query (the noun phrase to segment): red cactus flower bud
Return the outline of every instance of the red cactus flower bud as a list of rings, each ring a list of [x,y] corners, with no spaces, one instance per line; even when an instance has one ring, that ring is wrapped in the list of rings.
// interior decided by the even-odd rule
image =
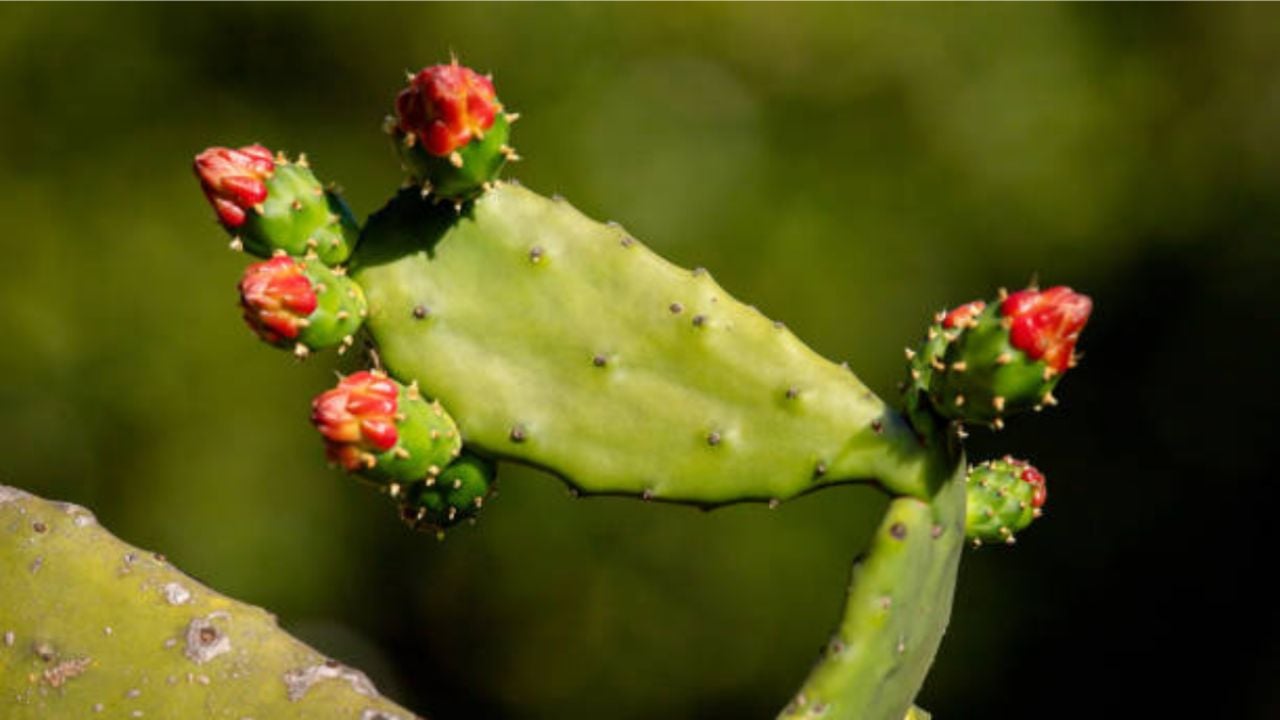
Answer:
[[[1070,367],[1077,339],[1088,319],[1092,308],[1090,297],[1076,293],[1066,286],[1057,286],[1044,291],[1029,289],[1013,293],[1002,301],[1000,314],[1010,322],[1010,342],[1033,359],[1043,359],[1052,372],[1059,373]]]
[[[1034,508],[1042,508],[1047,499],[1047,487],[1045,477],[1034,467],[1027,463],[1021,473],[1020,478],[1024,481],[1032,485],[1034,489],[1031,503]]]
[[[399,391],[398,384],[379,371],[360,371],[342,379],[336,387],[314,398],[312,406],[312,422],[326,439],[329,459],[340,464],[349,471],[357,470],[366,465],[372,454],[390,450],[399,440],[396,424]]]
[[[949,312],[943,319],[943,327],[947,329],[952,329],[965,326],[971,323],[975,317],[983,311],[986,307],[986,303],[980,300],[977,300],[957,307]]]
[[[399,94],[396,101],[399,129],[419,141],[430,154],[442,157],[446,156],[484,134],[492,125],[501,108],[491,79],[455,62],[427,67],[412,77],[408,87]]]
[[[251,265],[246,269],[239,286],[245,320],[262,339],[273,344],[296,340],[318,304],[317,294],[301,265],[295,259],[285,256],[278,256],[269,260]]]
[[[223,147],[208,148],[195,157],[194,168],[206,196],[215,209],[221,221],[228,227],[238,227],[246,221],[246,210],[266,200],[267,189],[264,181],[276,170],[272,154],[266,147],[254,144],[237,150]]]

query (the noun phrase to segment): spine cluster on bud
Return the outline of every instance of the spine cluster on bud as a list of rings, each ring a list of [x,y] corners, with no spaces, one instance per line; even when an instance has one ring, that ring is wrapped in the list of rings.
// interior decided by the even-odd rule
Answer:
[[[459,203],[477,196],[496,179],[501,168],[509,160],[519,159],[508,143],[510,124],[517,116],[503,112],[491,79],[455,62],[427,67],[409,77],[409,84],[396,98],[394,117],[389,117],[385,128],[392,136],[405,168],[424,195]]]
[[[966,534],[977,546],[990,540],[1012,544],[1016,541],[1015,534],[1025,528],[1043,513],[1041,509],[1047,500],[1047,490],[1045,478],[1037,469],[1025,461],[1007,456],[1001,459],[990,461],[970,467],[967,477]]]
[[[1006,415],[1057,403],[1052,392],[1064,371],[1076,364],[1075,345],[1091,311],[1091,299],[1061,286],[1042,291],[1033,288],[1001,296],[996,304],[975,301],[937,315],[920,349],[907,351],[909,366],[908,390],[914,397],[926,397],[935,412],[945,418],[1002,427]]]
[[[403,520],[415,529],[443,529],[475,516],[494,491],[495,467],[492,462],[469,452],[465,452],[437,477],[429,477],[423,482],[410,485],[400,496],[400,513]]]
[[[358,237],[358,227],[349,208],[336,192],[326,190],[312,172],[304,155],[293,161],[260,145],[252,145],[237,150],[214,146],[197,155],[194,165],[196,174],[222,225],[233,236],[232,247],[266,258],[279,251],[292,255],[314,254],[328,265],[339,265],[350,256]]]
[[[316,260],[279,255],[247,267],[238,286],[246,323],[265,341],[276,346],[291,348],[300,358],[314,351],[337,345],[342,352],[354,342],[353,337],[367,315],[367,304],[362,289],[340,270],[332,270]]]

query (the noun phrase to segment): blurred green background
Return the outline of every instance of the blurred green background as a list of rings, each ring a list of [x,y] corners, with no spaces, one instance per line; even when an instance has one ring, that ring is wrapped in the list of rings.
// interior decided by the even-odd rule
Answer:
[[[494,76],[506,105],[524,114],[514,136],[525,161],[512,172],[536,191],[561,194],[598,219],[615,219],[677,263],[710,267],[719,281],[890,396],[901,373],[901,347],[917,339],[930,312],[1033,277],[1092,293],[1098,309],[1081,345],[1087,360],[1059,388],[1064,407],[973,438],[973,455],[1026,454],[1050,477],[1049,515],[1012,550],[967,553],[952,628],[920,702],[944,717],[1280,717],[1280,648],[1275,597],[1260,584],[1276,569],[1274,402],[1280,292],[1280,8],[1274,6],[280,5],[0,6],[0,248],[0,481],[93,507],[107,526],[230,594],[275,610],[287,628],[369,673],[390,695],[435,718],[765,718],[780,708],[804,676],[840,611],[849,560],[863,546],[884,500],[868,488],[825,491],[778,508],[736,507],[710,512],[603,499],[573,501],[552,477],[504,466],[501,497],[443,544],[402,528],[386,501],[327,467],[306,418],[309,398],[332,381],[329,357],[299,365],[255,340],[240,322],[234,286],[245,259],[229,252],[189,169],[192,156],[207,145],[252,143],[309,154],[322,176],[339,180],[360,216],[375,210],[399,182],[398,166],[378,127],[407,71],[457,55]]]

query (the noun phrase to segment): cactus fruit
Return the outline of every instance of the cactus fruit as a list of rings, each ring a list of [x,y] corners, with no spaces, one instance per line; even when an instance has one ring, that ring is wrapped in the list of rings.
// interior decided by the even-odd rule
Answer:
[[[161,719],[227,718],[233,720],[415,720],[416,715],[381,696],[363,673],[328,658],[283,632],[269,612],[221,595],[180,572],[159,555],[126,544],[99,525],[92,513],[78,506],[44,500],[0,484],[0,707],[4,720]]]
[[[508,143],[510,124],[516,117],[504,112],[491,79],[454,62],[427,67],[409,77],[409,84],[396,98],[394,118],[388,118],[387,127],[405,167],[422,193],[457,203],[475,197],[496,178],[503,165],[517,156]]]
[[[1041,510],[1047,499],[1046,479],[1036,468],[1025,461],[1006,456],[1002,459],[990,461],[971,467],[966,478],[967,502],[965,533],[978,544],[987,541],[999,541],[1011,544],[1015,543],[1015,533],[1023,529],[1041,515]]]
[[[338,265],[349,257],[358,234],[358,227],[348,207],[336,192],[325,189],[312,172],[304,155],[291,162],[282,154],[274,155],[262,145],[250,145],[237,150],[214,146],[195,156],[195,171],[207,198],[214,207],[221,223],[233,237],[232,247],[266,258],[280,251],[297,257],[312,252],[328,265]]]
[[[312,351],[339,345],[341,351],[350,346],[367,313],[365,298],[360,287],[338,271],[331,270],[315,259],[279,255],[268,260],[251,265],[244,271],[239,287],[245,322],[265,341],[276,346],[292,348],[300,358]]]
[[[385,486],[393,496],[399,495],[403,486],[436,477],[461,451],[461,440],[455,423],[437,402],[426,402],[415,385],[402,385],[379,371],[361,371],[342,378],[337,386],[315,397],[312,406],[312,422],[325,439],[328,458],[348,471]]]
[[[401,518],[413,528],[442,530],[476,515],[493,492],[496,469],[494,463],[469,452],[464,452],[461,456],[441,472],[439,476],[406,486],[400,496]]]
[[[908,350],[909,373],[908,392],[918,402],[921,396],[927,397],[934,411],[945,418],[1002,427],[1006,415],[1057,403],[1052,393],[1063,372],[1075,364],[1074,347],[1091,311],[1091,299],[1061,285],[1042,292],[1033,288],[1002,296],[999,302],[989,305],[979,300],[960,306],[947,313],[939,313],[919,350]]]

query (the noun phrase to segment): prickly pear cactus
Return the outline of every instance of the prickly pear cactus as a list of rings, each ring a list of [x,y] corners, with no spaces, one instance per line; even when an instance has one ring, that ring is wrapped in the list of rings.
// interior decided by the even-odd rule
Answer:
[[[517,156],[508,141],[514,116],[502,107],[492,80],[454,62],[412,73],[386,124],[407,174],[405,185],[358,230],[304,167],[257,147],[211,149],[197,157],[197,175],[235,245],[273,258],[279,269],[352,299],[342,282],[354,282],[365,305],[326,308],[329,317],[351,323],[325,332],[310,303],[285,291],[244,292],[247,321],[271,344],[321,350],[361,318],[374,369],[349,375],[314,400],[311,415],[333,461],[389,495],[410,527],[437,532],[477,516],[493,493],[498,460],[551,470],[578,492],[712,506],[744,501],[779,502],[841,482],[872,482],[894,497],[868,551],[856,563],[842,621],[807,679],[780,717],[879,720],[928,717],[912,704],[946,630],[964,538],[1009,540],[1034,517],[1045,496],[1043,478],[1026,463],[999,460],[966,471],[963,423],[1001,427],[1009,415],[1054,403],[1054,386],[1075,360],[1075,344],[1092,307],[1088,298],[1063,287],[1024,290],[940,314],[917,349],[909,350],[903,409],[897,410],[874,395],[852,372],[817,355],[782,325],[729,295],[702,268],[686,269],[667,262],[618,225],[597,222],[560,198],[549,199],[497,176]]]
[[[365,674],[325,657],[281,631],[270,613],[225,597],[176,570],[162,556],[125,544],[99,525],[91,512],[73,505],[46,501],[0,484],[0,574],[4,583],[0,598],[0,716],[8,720],[179,718],[250,718],[290,720],[413,720],[415,715],[380,696]]]

